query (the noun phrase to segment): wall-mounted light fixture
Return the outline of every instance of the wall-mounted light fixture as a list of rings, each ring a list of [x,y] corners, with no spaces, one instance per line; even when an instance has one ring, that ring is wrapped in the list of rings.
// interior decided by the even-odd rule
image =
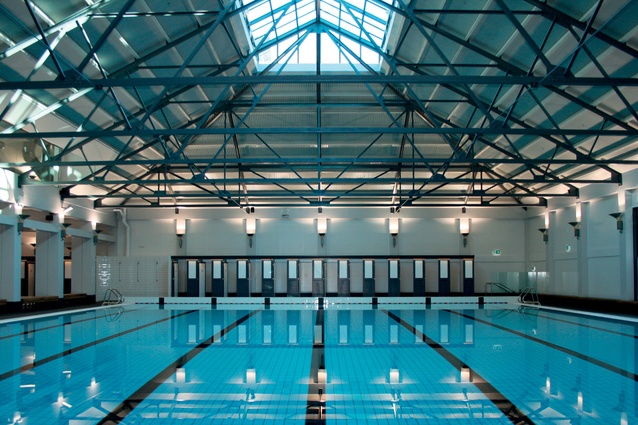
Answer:
[[[21,234],[23,230],[24,226],[24,221],[31,215],[25,214],[18,214],[19,219],[17,225],[17,230],[19,234]]]
[[[579,225],[580,227],[580,222],[576,221],[572,222],[569,222],[569,223],[574,229],[574,235],[578,240],[580,237],[580,230]]]
[[[463,246],[466,247],[467,245],[467,238],[470,233],[470,222],[468,218],[461,218],[459,222],[459,227],[460,233],[463,237]]]
[[[625,208],[625,190],[619,189],[617,193],[618,212],[609,214],[616,219],[617,225],[617,230],[621,233],[623,233],[624,225],[623,221]]]
[[[543,237],[543,241],[546,245],[548,243],[548,239],[549,221],[549,212],[545,212],[544,215],[544,227],[539,229],[538,230],[542,233]]]
[[[395,217],[393,217],[389,219],[389,232],[393,238],[393,247],[397,246],[396,245],[396,239],[398,235],[399,231],[399,219]]]
[[[95,229],[94,231],[93,240],[93,244],[96,245],[97,245],[100,232],[101,234],[102,232],[102,230]]]
[[[62,240],[64,240],[67,234],[67,228],[71,226],[71,224],[69,223],[61,223],[62,228],[61,231],[60,235]]]
[[[543,241],[546,245],[548,242],[548,229],[546,228],[541,228],[539,229],[538,229],[542,234]]]
[[[183,236],[185,235],[186,227],[186,220],[182,218],[179,218],[175,220],[175,230],[178,241],[179,248],[182,248],[183,244]]]
[[[256,220],[253,218],[248,218],[245,223],[246,229],[246,233],[249,239],[249,247],[251,247],[252,249],[253,241],[253,237],[256,231]]]
[[[623,219],[623,213],[621,212],[616,212],[618,213],[614,213],[608,214],[615,219],[616,219],[616,223],[617,229],[620,233],[623,233],[624,226]]]
[[[580,201],[579,202],[575,204],[575,214],[576,220],[572,222],[568,222],[574,229],[574,235],[578,240],[580,237],[580,226],[582,214]]]
[[[324,239],[325,235],[327,232],[327,219],[325,218],[318,218],[317,221],[317,230],[320,237],[321,246],[323,247],[324,245]]]

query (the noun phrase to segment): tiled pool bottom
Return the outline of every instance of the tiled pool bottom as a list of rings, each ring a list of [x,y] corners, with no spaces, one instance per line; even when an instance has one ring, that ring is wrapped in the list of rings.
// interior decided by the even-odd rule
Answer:
[[[312,306],[224,306],[174,306],[130,305],[0,324],[0,420],[7,424],[210,423],[388,423],[479,424],[483,423],[560,424],[637,424],[637,323],[548,310],[513,307],[495,310],[468,305],[431,309],[413,305],[351,306],[344,310],[334,306],[318,310]]]

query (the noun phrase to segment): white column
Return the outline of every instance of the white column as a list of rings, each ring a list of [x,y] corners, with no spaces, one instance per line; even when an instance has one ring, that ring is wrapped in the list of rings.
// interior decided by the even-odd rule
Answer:
[[[58,298],[63,298],[64,292],[64,272],[63,241],[60,232],[52,232],[41,230],[36,230],[36,243],[37,247],[36,258],[36,281],[35,296],[58,296]]]
[[[555,264],[556,234],[555,228],[556,224],[556,212],[552,210],[549,214],[548,237],[548,241],[546,247],[546,261],[548,277],[548,293],[556,295],[557,294],[556,287],[556,276],[555,272],[556,268]]]
[[[580,231],[580,238],[577,242],[578,268],[578,296],[583,297],[589,297],[589,273],[588,250],[588,233],[589,228],[588,224],[590,215],[589,210],[590,204],[588,203],[581,203],[581,219],[579,227]]]
[[[621,211],[623,214],[623,220],[624,228],[622,233],[619,238],[620,247],[619,251],[620,259],[620,300],[634,300],[633,277],[634,272],[633,255],[633,213],[632,209],[633,205],[632,192],[626,189],[623,193],[625,207]]]
[[[0,298],[5,299],[9,302],[21,302],[21,234],[18,232],[17,217],[14,224],[0,224],[0,270],[3,270],[0,274]]]
[[[72,292],[77,293],[83,293],[89,295],[96,295],[96,245],[92,238],[77,237],[73,235],[72,240],[72,249],[71,253],[72,267]]]

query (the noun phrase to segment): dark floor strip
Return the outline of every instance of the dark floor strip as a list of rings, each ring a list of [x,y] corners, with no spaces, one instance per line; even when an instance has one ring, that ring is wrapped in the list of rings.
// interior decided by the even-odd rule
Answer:
[[[472,384],[478,389],[514,424],[521,425],[525,424],[532,425],[535,423],[529,418],[511,401],[474,370],[470,369],[470,373],[473,378]],[[467,367],[462,361],[449,351],[434,340],[405,321],[395,314],[386,310],[382,311],[428,345],[460,372],[463,367]]]
[[[113,409],[97,424],[104,425],[118,424],[123,420],[142,402],[154,391],[176,372],[176,369],[182,367],[215,342],[240,324],[246,321],[259,312],[255,310],[232,323],[216,334],[201,343],[186,353],[177,360],[173,362],[161,371]]]
[[[95,321],[103,317],[99,317],[95,316],[75,321],[69,321],[64,323],[36,329],[32,329],[17,333],[0,337],[0,341],[1,340],[7,339],[15,337],[30,337],[38,332],[59,328],[68,325],[73,325],[89,321]],[[41,318],[43,320],[55,318],[55,316],[49,316]],[[26,322],[21,321],[19,322],[11,322],[11,324],[26,324]],[[126,310],[121,314],[125,313],[129,313],[137,310]],[[29,319],[29,323],[38,319],[39,318],[33,318]],[[102,310],[94,310],[97,311],[102,311],[107,312],[107,308]],[[81,313],[74,313],[74,315],[87,313],[86,311]],[[66,314],[61,315],[66,317]],[[0,324],[1,326],[6,324]]]
[[[325,370],[325,339],[324,310],[320,308],[317,313],[315,326],[321,326],[321,332],[322,332],[319,343],[315,335],[314,339],[311,360],[306,411],[306,419],[305,423],[308,425],[321,425],[326,424],[325,412],[326,408],[325,397],[325,382],[320,382],[319,375],[319,370]]]
[[[82,350],[122,336],[172,319],[177,316],[174,316],[154,321],[147,324],[143,325],[102,338],[59,353],[36,361],[35,362],[7,372],[0,374],[0,381],[30,370],[34,368]],[[181,313],[179,313],[178,316],[189,314],[198,310],[191,310]]]
[[[634,373],[594,358],[590,357],[578,352],[558,345],[506,327],[477,318],[457,311],[447,310],[452,313],[472,320],[513,334],[544,345],[585,361],[601,367],[607,370],[638,382],[638,376]]]

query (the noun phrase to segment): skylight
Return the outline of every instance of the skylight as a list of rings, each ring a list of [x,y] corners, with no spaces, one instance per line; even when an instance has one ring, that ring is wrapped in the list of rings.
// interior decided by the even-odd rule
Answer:
[[[261,65],[266,65],[276,62],[282,64],[317,64],[317,46],[321,46],[319,63],[329,65],[342,64],[358,66],[363,62],[368,65],[377,65],[382,61],[377,51],[382,49],[391,17],[390,10],[378,4],[382,2],[375,0],[262,0],[255,0],[248,3],[249,8],[245,15],[252,41],[260,50],[257,61]]]

